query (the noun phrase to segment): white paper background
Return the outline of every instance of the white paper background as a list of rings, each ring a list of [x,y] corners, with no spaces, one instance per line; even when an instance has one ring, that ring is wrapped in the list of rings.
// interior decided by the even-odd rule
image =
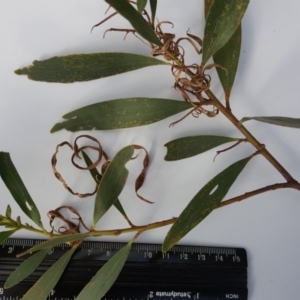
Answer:
[[[103,19],[106,8],[104,1],[59,1],[29,0],[25,1],[1,0],[0,5],[0,61],[0,151],[9,152],[32,197],[37,204],[45,222],[47,212],[61,205],[71,205],[79,209],[87,225],[91,220],[93,198],[80,200],[67,193],[53,175],[50,160],[57,144],[65,140],[72,142],[78,135],[66,131],[50,134],[50,129],[66,113],[85,105],[110,99],[141,96],[180,99],[180,95],[173,89],[173,79],[167,67],[152,67],[110,78],[83,83],[65,84],[52,84],[30,81],[24,76],[16,76],[13,70],[30,65],[33,60],[42,60],[58,55],[112,51],[131,52],[148,55],[150,49],[130,34],[124,42],[122,33],[108,33],[104,41],[101,36],[106,28],[113,27],[129,28],[126,21],[117,16],[90,34],[91,26]],[[299,192],[291,190],[270,192],[214,212],[182,240],[181,244],[231,246],[238,246],[247,248],[249,263],[249,300],[271,299],[299,299],[300,285],[299,235],[300,217]],[[133,191],[134,181],[142,162],[141,157],[127,165],[132,172],[126,188],[121,197],[122,202],[134,224],[144,224],[177,216],[195,194],[206,182],[231,163],[252,153],[253,149],[247,144],[218,156],[214,163],[215,150],[196,157],[176,162],[165,162],[163,158],[166,152],[165,143],[173,139],[189,135],[210,134],[241,137],[234,127],[222,116],[212,119],[202,116],[197,119],[190,117],[170,129],[170,123],[179,119],[183,115],[178,115],[161,122],[135,129],[91,132],[99,140],[111,158],[122,147],[133,143],[140,144],[147,148],[151,156],[151,163],[145,184],[140,191],[142,195],[154,201],[155,205],[149,205],[137,199]],[[243,22],[243,41],[239,68],[232,96],[232,108],[237,117],[267,115],[277,115],[299,117],[299,76],[300,24],[299,13],[300,5],[298,1],[266,0],[252,0]],[[300,179],[299,156],[299,131],[260,123],[254,121],[246,123],[247,127],[291,173],[296,179]],[[167,20],[174,22],[174,29],[166,24],[165,30],[182,37],[189,28],[192,34],[203,36],[203,1],[159,0],[157,17],[160,21]],[[263,186],[284,180],[263,158],[257,157],[247,165],[246,171],[241,174],[226,199]],[[58,166],[74,189],[78,191],[93,190],[89,175],[73,169],[66,160],[67,150],[61,153]],[[112,208],[99,224],[99,228],[117,228],[126,226],[125,221]],[[24,221],[28,221],[14,203],[4,184],[0,182],[1,214],[9,203],[13,209],[13,216],[21,215]],[[138,241],[161,243],[168,230],[164,228],[143,234]],[[187,61],[193,63],[200,59],[187,43]],[[212,89],[218,97],[224,97],[215,75]],[[102,239],[126,241],[133,235],[124,235],[118,238]],[[16,236],[33,237],[27,233],[20,232]]]

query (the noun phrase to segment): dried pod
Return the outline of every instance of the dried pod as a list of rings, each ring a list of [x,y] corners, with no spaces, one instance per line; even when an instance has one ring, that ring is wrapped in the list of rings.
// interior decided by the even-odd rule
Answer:
[[[50,219],[49,224],[52,229],[52,233],[53,232],[59,233],[63,235],[71,234],[80,233],[80,226],[82,225],[88,231],[90,231],[84,223],[79,213],[74,207],[70,206],[61,206],[53,210],[49,211],[47,215]],[[79,217],[77,218],[73,218],[71,219],[76,219],[78,221],[77,224],[71,221],[64,216],[59,210],[66,209]],[[67,225],[58,226],[60,227],[56,230],[53,224],[53,223],[56,218],[64,222]]]
[[[138,194],[138,191],[142,186],[144,182],[145,177],[147,168],[148,168],[150,160],[149,157],[149,155],[146,149],[143,147],[139,145],[133,145],[134,149],[141,149],[145,151],[145,157],[143,161],[143,167],[142,171],[138,177],[137,178],[135,184],[135,191],[138,198],[148,203],[149,203],[153,204],[154,202],[148,200]],[[135,159],[136,157],[132,158]]]
[[[57,179],[62,182],[63,186],[72,194],[78,196],[79,198],[83,198],[88,197],[94,195],[97,191],[98,187],[97,183],[93,192],[85,193],[81,193],[75,192],[68,186],[66,182],[63,178],[61,174],[57,171],[56,167],[57,161],[57,155],[59,151],[59,148],[64,146],[66,145],[70,147],[73,151],[73,153],[71,159],[72,164],[77,168],[83,170],[89,170],[94,168],[98,165],[99,165],[103,157],[104,157],[105,160],[109,160],[107,155],[103,150],[99,141],[95,138],[91,136],[87,135],[81,135],[76,138],[74,142],[74,146],[73,146],[68,142],[64,142],[60,144],[56,147],[56,150],[52,157],[51,163],[54,174]],[[75,160],[75,157],[81,158],[78,154],[85,149],[92,149],[98,151],[98,157],[96,161],[91,165],[87,167],[82,167],[75,163],[74,158]],[[87,138],[97,143],[97,146],[93,146],[89,145],[81,147],[78,147],[77,142],[79,138]]]

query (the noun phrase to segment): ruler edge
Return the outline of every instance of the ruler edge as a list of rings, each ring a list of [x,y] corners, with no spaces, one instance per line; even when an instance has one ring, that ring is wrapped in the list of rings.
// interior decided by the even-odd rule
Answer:
[[[244,247],[224,246],[216,246],[194,245],[190,245],[182,244],[184,245],[178,244],[180,245],[175,245],[169,249],[166,253],[174,251],[183,252],[180,248],[187,248],[187,252],[194,253],[199,251],[189,251],[189,248],[197,248],[202,249],[202,248],[222,250],[244,251],[247,255],[247,251]],[[45,239],[27,238],[7,238],[4,242],[0,243],[0,246],[8,246],[10,245],[15,246],[32,247],[39,244],[49,240]],[[91,247],[85,247],[86,244],[95,245],[99,244],[106,245],[104,244],[118,246],[113,249],[120,249],[125,246],[128,242],[101,241],[93,241],[85,240],[77,247],[80,248],[87,249]],[[141,246],[160,247],[161,249],[162,244],[154,243],[142,243],[136,242],[138,243],[133,243],[131,249],[136,250],[140,250],[134,248]],[[72,246],[65,243],[61,243],[52,247],[71,248]],[[29,244],[25,242],[31,241],[34,243]],[[16,243],[19,241],[23,241],[23,243]],[[158,251],[162,252],[160,248]],[[99,247],[94,247],[97,248]],[[105,247],[108,248],[110,247]]]

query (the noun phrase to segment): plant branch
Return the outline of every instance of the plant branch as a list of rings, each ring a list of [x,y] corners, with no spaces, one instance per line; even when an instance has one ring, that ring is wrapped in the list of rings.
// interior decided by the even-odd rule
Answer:
[[[154,229],[173,224],[179,218],[173,218],[166,220],[157,222],[146,225],[129,227],[130,228],[117,229],[96,231],[96,230],[90,232],[90,236],[95,236],[110,235],[117,236],[121,234],[132,232],[139,232],[141,233],[145,231]],[[234,203],[242,201],[262,193],[279,189],[288,188],[292,188],[296,189],[300,191],[300,184],[294,181],[290,181],[292,182],[278,183],[274,184],[248,192],[242,195],[224,201],[219,204],[216,208],[220,208]]]
[[[230,108],[226,108],[218,99],[209,88],[205,92],[206,94],[212,102],[213,105],[239,130],[246,138],[249,143],[250,143],[269,161],[288,182],[294,183],[297,188],[295,189],[299,189],[299,184],[290,174],[272,155],[266,148],[265,145],[260,143],[240,122],[233,114]],[[174,54],[167,50],[166,53],[170,59],[174,61],[178,66],[182,66],[183,64]],[[194,77],[195,75],[190,70],[186,70],[186,72],[189,76]]]
[[[295,184],[295,186],[298,186],[299,184],[281,164],[276,160],[266,148],[264,144],[259,143],[259,141],[246,129],[232,113],[231,110],[227,109],[216,97],[211,90],[207,89],[206,92],[207,96],[211,99],[213,103],[220,112],[224,114],[225,117],[230,120],[233,125],[247,138],[247,141],[253,145],[280,173],[287,181]]]
[[[265,187],[254,190],[250,192],[246,192],[245,194],[226,200],[220,203],[217,207],[218,208],[219,208],[238,202],[242,201],[246,199],[257,195],[262,193],[279,189],[288,188],[292,188],[296,189],[300,191],[300,184],[295,184],[295,182],[289,182],[285,183],[280,183],[269,185]]]
[[[53,235],[45,230],[41,230],[27,224],[21,224],[18,228],[18,230],[22,230],[22,229],[36,233],[44,235],[48,237],[52,237]]]
[[[162,227],[173,224],[177,219],[178,218],[173,218],[171,219],[170,219],[153,223],[151,223],[147,225],[137,226],[126,228],[121,229],[103,230],[99,231],[95,230],[93,230],[89,233],[91,236],[95,236],[110,235],[117,236],[121,234],[132,232],[141,232],[150,230]]]
[[[125,233],[135,232],[139,235],[145,231],[151,230],[174,224],[178,218],[174,217],[174,218],[139,226],[134,226],[126,228],[119,229],[103,230],[93,230],[86,233],[89,235],[94,237],[107,235],[108,236],[118,236]],[[242,195],[224,201],[219,204],[216,208],[220,208],[234,203],[242,201],[262,193],[274,190],[285,188],[292,188],[296,189],[300,191],[300,184],[296,182],[292,181],[293,182],[280,183],[274,184],[248,192]],[[55,234],[43,231],[26,224],[21,224],[20,229],[24,229],[36,233],[45,235],[50,238],[61,236],[61,234]]]

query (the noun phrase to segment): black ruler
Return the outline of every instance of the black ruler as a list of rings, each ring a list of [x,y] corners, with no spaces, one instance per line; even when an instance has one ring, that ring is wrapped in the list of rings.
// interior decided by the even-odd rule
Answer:
[[[247,258],[245,249],[235,248],[196,246],[175,246],[165,253],[161,253],[161,245],[135,243],[132,247],[130,254],[123,270],[114,285],[103,299],[110,300],[221,300],[233,299],[247,300]],[[47,299],[52,300],[68,300],[75,299],[79,292],[104,263],[126,244],[125,243],[107,242],[93,242],[85,241],[78,248],[58,284]],[[3,289],[4,283],[9,275],[24,259],[15,258],[17,254],[43,241],[42,240],[26,239],[9,239],[0,245],[0,300],[20,300],[25,293],[52,264],[66,251],[70,248],[66,243],[53,247],[37,270],[22,283],[10,289]]]

